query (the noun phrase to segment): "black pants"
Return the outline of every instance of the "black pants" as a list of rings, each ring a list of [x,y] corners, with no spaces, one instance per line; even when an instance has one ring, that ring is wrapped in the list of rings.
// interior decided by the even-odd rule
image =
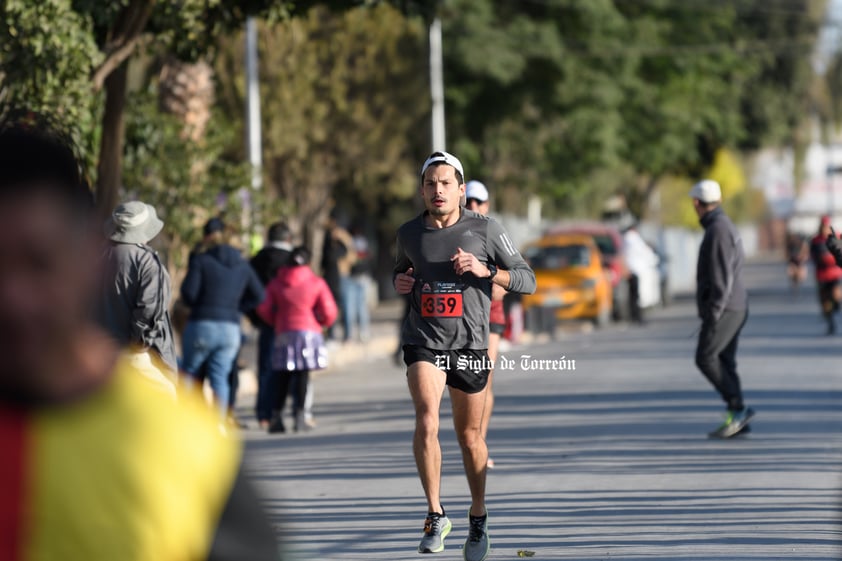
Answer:
[[[629,295],[630,317],[631,321],[637,323],[643,323],[643,313],[640,305],[639,286],[639,278],[635,273],[629,276]]]
[[[739,377],[737,372],[736,355],[739,336],[748,316],[747,310],[725,310],[719,320],[715,322],[704,322],[701,329],[695,359],[697,366],[719,393],[730,410],[740,410],[744,407]]]
[[[291,386],[294,392],[293,399],[293,411],[296,415],[303,410],[309,383],[309,370],[300,370],[298,371],[276,371],[276,375],[278,380],[278,389],[277,400],[275,404],[275,409],[280,417],[282,413],[291,388]]]

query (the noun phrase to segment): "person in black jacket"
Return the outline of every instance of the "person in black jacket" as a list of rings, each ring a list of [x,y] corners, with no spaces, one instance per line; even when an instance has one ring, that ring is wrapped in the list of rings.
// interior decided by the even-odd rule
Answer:
[[[277,388],[277,382],[272,366],[272,350],[275,336],[274,327],[265,323],[253,312],[250,317],[259,331],[258,346],[258,389],[256,401],[256,413],[260,428],[267,430],[273,417],[273,410],[278,409],[276,398],[279,392]],[[264,287],[276,276],[278,269],[289,264],[293,248],[292,241],[292,233],[287,223],[279,222],[270,226],[267,233],[268,243],[251,260],[251,265]]]
[[[725,422],[708,435],[713,438],[730,438],[745,430],[755,411],[745,406],[739,377],[737,372],[736,357],[739,335],[748,317],[748,297],[742,278],[742,269],[745,257],[741,238],[736,228],[721,207],[721,189],[717,181],[705,180],[694,185],[690,194],[696,212],[705,231],[699,252],[697,271],[697,304],[699,316],[702,320],[695,360],[698,367],[719,393],[727,406]]]
[[[257,275],[237,249],[223,242],[224,223],[218,218],[212,218],[204,227],[204,250],[191,256],[187,274],[181,286],[181,297],[190,309],[190,316],[182,337],[183,355],[182,369],[188,376],[195,379],[200,377],[203,364],[223,417],[227,417],[230,390],[229,375],[241,345],[240,314],[252,310],[263,301],[264,290]]]

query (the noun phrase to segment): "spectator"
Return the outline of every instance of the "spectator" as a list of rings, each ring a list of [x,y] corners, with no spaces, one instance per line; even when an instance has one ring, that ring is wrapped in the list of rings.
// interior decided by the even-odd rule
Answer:
[[[624,232],[623,239],[627,266],[630,272],[629,283],[629,289],[631,316],[631,322],[639,324],[644,324],[643,310],[644,306],[641,294],[641,281],[651,281],[657,270],[659,258],[655,252],[646,242],[640,234],[636,225],[632,225]],[[646,305],[652,305],[650,300]],[[651,286],[650,283],[643,286]],[[650,294],[649,300],[653,299]]]
[[[325,238],[322,260],[322,267],[323,275],[339,308],[344,330],[343,341],[349,341],[351,329],[349,307],[352,288],[350,279],[351,269],[356,261],[356,254],[352,237],[346,230],[339,226],[335,218],[331,217],[328,222]],[[334,336],[332,326],[328,331],[328,338],[333,340]]]
[[[168,310],[171,297],[171,287],[168,273],[155,251],[148,244],[163,229],[163,222],[158,218],[154,207],[138,201],[119,204],[105,224],[105,232],[110,242],[105,255],[105,273],[100,315],[104,326],[120,345],[126,348],[126,354],[132,365],[157,387],[174,396],[177,377],[177,361],[172,326]]]
[[[274,327],[260,319],[256,313],[252,313],[250,317],[259,331],[258,344],[258,388],[256,410],[259,426],[265,430],[269,427],[273,414],[273,410],[277,409],[275,402],[278,394],[277,381],[272,365],[272,350],[274,342]],[[257,253],[251,260],[251,265],[265,288],[276,276],[279,269],[288,264],[293,249],[292,242],[292,232],[286,223],[280,222],[269,227],[268,234],[268,244]]]
[[[273,366],[279,376],[278,411],[268,429],[270,433],[284,433],[283,411],[291,382],[296,381],[296,392],[292,399],[296,431],[305,428],[303,410],[309,379],[309,372],[327,367],[327,352],[321,330],[336,322],[337,306],[325,281],[317,276],[309,267],[310,255],[306,248],[300,247],[293,251],[289,265],[279,269],[277,276],[267,287],[267,297],[258,308],[256,313],[267,323],[275,327],[275,340],[273,358]]]
[[[263,299],[264,291],[258,277],[238,250],[223,242],[224,223],[218,218],[212,218],[204,227],[203,251],[192,256],[181,290],[182,299],[190,309],[190,316],[183,334],[183,361],[182,368],[189,378],[200,379],[202,366],[205,362],[206,373],[223,417],[227,415],[229,405],[230,387],[229,377],[241,343],[240,314],[254,309]]]
[[[350,339],[353,329],[357,330],[356,336],[362,342],[368,341],[370,334],[370,319],[368,297],[368,289],[371,284],[372,262],[372,257],[368,240],[359,228],[355,228],[352,239],[355,256],[354,264],[350,268],[347,291],[343,296],[348,299],[347,308],[346,334],[345,339]]]
[[[0,285],[0,443],[3,476],[0,480],[3,511],[0,535],[3,559],[165,560],[268,561],[279,559],[275,538],[241,469],[241,449],[235,440],[220,433],[216,416],[188,395],[176,402],[147,384],[106,333],[90,320],[90,311],[100,300],[101,232],[96,232],[91,194],[69,141],[36,124],[28,114],[26,126],[0,123]]]

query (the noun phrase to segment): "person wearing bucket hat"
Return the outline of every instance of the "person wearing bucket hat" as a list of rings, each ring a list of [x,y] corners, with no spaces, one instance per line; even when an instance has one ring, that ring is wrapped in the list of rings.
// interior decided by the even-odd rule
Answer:
[[[117,206],[104,224],[104,232],[110,243],[105,253],[103,286],[100,316],[104,327],[126,351],[127,356],[138,371],[159,388],[174,396],[177,377],[177,359],[169,308],[171,293],[170,276],[155,251],[147,244],[160,233],[164,225],[158,217],[154,207],[139,201],[130,201]]]

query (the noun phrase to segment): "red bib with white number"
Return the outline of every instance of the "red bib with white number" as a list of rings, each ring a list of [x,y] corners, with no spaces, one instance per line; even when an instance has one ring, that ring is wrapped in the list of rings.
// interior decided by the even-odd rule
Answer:
[[[451,318],[462,317],[463,311],[463,303],[462,284],[453,282],[426,282],[422,285],[421,296],[421,313],[422,317],[438,318]]]

